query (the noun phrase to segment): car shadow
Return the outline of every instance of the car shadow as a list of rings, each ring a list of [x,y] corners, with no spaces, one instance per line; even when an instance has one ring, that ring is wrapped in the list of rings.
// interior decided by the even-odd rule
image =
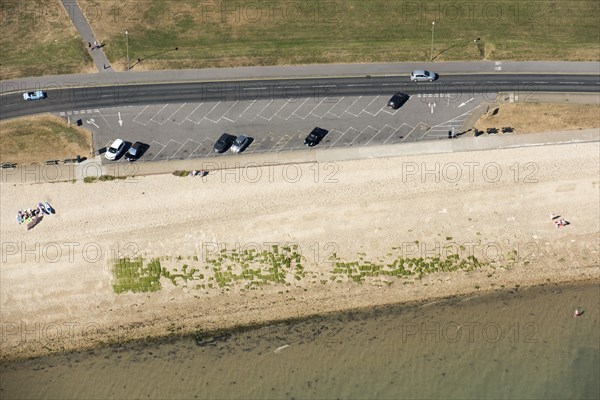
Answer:
[[[245,151],[251,146],[255,139],[253,137],[249,137],[248,135],[248,143],[246,145],[239,153],[243,153]]]

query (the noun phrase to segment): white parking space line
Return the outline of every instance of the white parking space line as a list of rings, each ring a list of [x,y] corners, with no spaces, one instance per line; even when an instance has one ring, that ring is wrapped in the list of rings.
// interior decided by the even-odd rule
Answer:
[[[216,122],[211,120],[207,118],[206,118],[209,114],[221,104],[220,100],[219,102],[215,104],[209,112],[205,114],[201,120],[196,124],[199,124],[204,119],[206,119],[212,122]]]
[[[188,140],[198,144],[196,148],[191,152],[187,158],[191,158],[198,149],[203,144],[205,140],[204,140],[201,142],[195,141],[197,140],[190,139]]]
[[[138,122],[136,121],[137,119],[150,105],[148,105],[142,109],[142,111],[136,115],[137,116],[132,119],[133,122]],[[144,125],[146,124],[141,124]]]
[[[396,134],[399,129],[400,128],[397,129],[389,125],[385,125],[380,131],[381,134],[382,132],[385,136],[386,133],[391,131],[391,135],[390,133],[387,138],[383,143],[384,145],[388,141]],[[365,143],[368,144],[368,143],[369,142]]]
[[[219,104],[219,108],[214,108],[203,118],[205,119],[216,124],[217,123],[222,119],[224,115],[228,113],[237,103],[237,101],[232,104],[233,105],[228,105],[228,103],[227,102],[223,102]],[[214,113],[214,117],[210,115]],[[224,112],[221,110],[226,109]]]
[[[325,98],[323,104],[324,105],[323,109],[327,109],[327,111],[326,111],[320,115],[322,113],[312,112],[310,114],[315,116],[321,119],[325,117],[329,112],[332,109],[338,104],[340,100],[336,100],[335,103],[327,101],[325,101],[329,98]]]
[[[281,149],[291,138],[288,134],[284,135],[271,147],[271,151],[275,150],[276,151],[280,151]],[[280,143],[285,142],[282,144]]]
[[[357,134],[353,140],[348,144],[346,145],[347,147],[352,146],[352,145],[356,140],[357,139],[363,134],[363,132],[367,130],[369,128],[367,128],[363,131],[359,131],[353,128],[349,128],[354,130],[358,133]]]
[[[376,103],[375,102],[382,96],[376,96],[367,106],[363,108],[363,112],[372,116],[376,116],[381,110],[382,106]],[[374,112],[372,112],[368,109],[372,108]],[[370,106],[374,105],[374,107]]]
[[[209,108],[211,109],[204,113],[205,109],[201,110],[198,116],[201,117],[197,120],[193,119],[188,116],[187,119],[196,125],[199,125],[204,119],[206,115],[207,115],[217,107],[221,102],[218,102],[211,107],[211,103],[203,103],[198,107],[203,106],[207,106],[204,108]]]
[[[341,134],[339,138],[331,144],[330,148],[334,146],[346,133],[349,130],[347,130],[344,132],[343,132],[336,130],[331,130],[329,134],[333,133],[334,132],[340,132]],[[349,129],[351,129],[350,127]]]
[[[170,121],[172,117],[184,107],[187,103],[184,103],[180,106],[170,115],[161,123],[158,124],[162,125],[166,122],[169,121]],[[158,121],[154,121],[156,122],[158,123]]]
[[[292,116],[290,115],[295,115],[297,116],[296,112],[311,98],[307,98],[289,115]]]
[[[169,104],[165,104],[161,109],[152,116],[148,122],[152,121],[157,123],[159,122],[153,119],[160,114],[168,105]],[[163,124],[158,123],[161,125]]]
[[[290,117],[289,116],[286,118],[279,115],[279,112],[285,107],[289,104],[289,100],[286,100],[284,104],[274,113],[273,117],[276,116],[285,120],[286,120]]]
[[[202,102],[182,120],[181,122],[175,124],[180,125],[186,121],[190,119],[188,118],[204,103]]]
[[[270,121],[273,119],[276,113],[273,112],[274,109],[277,109],[278,111],[282,108],[287,104],[288,100],[282,99],[277,99],[269,102],[267,107],[262,110],[261,111],[257,116],[265,120]],[[279,105],[283,103],[283,107]]]
[[[171,142],[181,145],[182,144],[172,139],[170,139],[158,153],[154,156],[153,160],[155,160],[158,156]],[[169,159],[171,158],[166,158]]]
[[[231,122],[235,122],[239,120],[241,116],[247,109],[251,107],[255,100],[253,100],[250,102],[246,100],[240,100],[229,110],[223,114],[223,119]]]
[[[392,127],[386,124],[385,126],[378,130],[377,130],[374,128],[376,132],[375,133],[365,144],[364,142],[365,147],[367,145],[376,137],[381,133],[383,132],[385,128],[390,127],[388,128],[392,128]]]
[[[361,110],[357,112],[359,113],[357,114],[355,114],[350,111],[349,111],[355,104],[361,100],[363,96],[359,96],[344,112],[345,113],[352,115],[355,117],[358,117],[360,113],[361,111],[362,113],[362,107]]]
[[[307,98],[305,102],[296,110],[291,114],[303,120],[307,118],[307,117],[310,113],[315,107],[312,102],[308,101],[313,99],[311,98]]]
[[[288,119],[292,117],[294,111],[298,108],[298,104],[301,104],[306,99],[300,98],[293,98],[287,99],[287,103],[283,107],[277,111],[276,115],[277,117],[287,121]]]
[[[261,145],[267,140],[266,136],[259,141],[255,139],[249,148],[243,152],[251,154],[257,152],[259,148],[260,150]],[[250,147],[252,148],[250,151]]]
[[[344,110],[343,109],[339,115],[331,111],[335,108],[341,104],[343,108],[344,106],[343,101],[345,97],[343,97],[325,114],[329,114],[339,119],[344,112]]]
[[[263,117],[260,114],[270,106],[271,104],[272,103],[268,102],[267,103],[256,116],[255,118],[258,118],[259,117],[263,119],[268,119]]]
[[[178,152],[185,146],[190,139],[187,140],[181,145],[178,150],[174,153],[173,154],[172,156],[168,158],[169,160],[173,159]]]

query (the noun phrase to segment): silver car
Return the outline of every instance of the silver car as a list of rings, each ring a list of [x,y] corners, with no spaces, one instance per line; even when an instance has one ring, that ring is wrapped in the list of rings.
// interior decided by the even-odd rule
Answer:
[[[429,71],[423,70],[416,70],[411,72],[410,79],[414,82],[432,82],[438,78],[438,74]]]
[[[239,153],[243,151],[250,143],[252,139],[244,135],[241,135],[237,137],[237,138],[233,143],[231,147],[231,151],[235,153]]]

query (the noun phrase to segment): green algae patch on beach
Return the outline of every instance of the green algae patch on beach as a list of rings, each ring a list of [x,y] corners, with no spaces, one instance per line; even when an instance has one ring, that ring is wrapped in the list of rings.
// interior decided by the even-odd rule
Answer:
[[[473,254],[465,258],[461,258],[458,254],[451,254],[444,258],[439,257],[423,258],[404,258],[400,256],[394,260],[388,263],[375,263],[364,259],[364,253],[359,253],[359,261],[347,262],[341,261],[336,255],[332,256],[331,261],[336,262],[331,274],[330,280],[344,279],[358,283],[363,283],[367,278],[378,277],[389,277],[406,278],[413,277],[420,279],[424,276],[432,273],[441,272],[452,272],[460,270],[469,271],[489,266],[491,264],[480,262]]]
[[[198,256],[187,257],[184,264],[184,257],[161,256],[153,259],[146,265],[143,257],[133,258],[121,258],[114,263],[113,270],[115,281],[113,288],[116,293],[121,293],[129,291],[135,293],[156,291],[161,289],[161,279],[166,278],[175,286],[181,286],[197,289],[216,289],[229,290],[234,287],[238,287],[242,290],[255,290],[259,286],[277,284],[285,286],[291,286],[293,282],[301,281],[306,275],[297,246],[283,246],[273,245],[270,250],[245,249],[241,251],[223,249],[198,263]]]
[[[142,257],[132,259],[126,258],[121,258],[116,261],[113,267],[113,273],[116,282],[113,285],[113,290],[117,293],[121,293],[129,291],[134,293],[147,292],[152,292],[161,289],[160,277],[161,277],[161,267],[159,259],[152,259],[145,267]]]

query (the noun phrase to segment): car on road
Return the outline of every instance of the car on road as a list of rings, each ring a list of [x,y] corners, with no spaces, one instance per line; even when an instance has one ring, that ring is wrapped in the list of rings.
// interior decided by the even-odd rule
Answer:
[[[218,153],[222,153],[228,150],[234,142],[236,140],[236,136],[231,135],[227,133],[223,133],[214,145],[213,150]]]
[[[140,158],[140,157],[144,151],[146,146],[144,143],[140,142],[135,142],[128,150],[126,154],[125,155],[126,160],[132,162]]]
[[[327,135],[328,131],[322,128],[317,127],[312,130],[310,134],[305,138],[304,143],[307,146],[312,147],[316,145]]]
[[[410,75],[410,79],[414,82],[432,82],[438,78],[438,74],[436,73],[424,70],[414,70],[416,71],[412,71]]]
[[[250,143],[252,139],[244,135],[241,135],[237,137],[237,138],[233,143],[231,147],[231,151],[234,153],[239,153],[245,150],[246,146],[247,148]]]
[[[394,94],[390,100],[388,101],[387,106],[393,109],[397,109],[401,107],[410,97],[410,96],[404,93],[399,92],[395,94]]]
[[[31,91],[33,92],[29,92],[23,93],[23,96],[24,100],[28,101],[35,100],[39,100],[43,99],[47,97],[46,93],[43,91]]]
[[[125,147],[125,143],[124,141],[120,139],[116,139],[107,149],[107,150],[105,154],[106,159],[111,160],[115,160],[121,154]]]

